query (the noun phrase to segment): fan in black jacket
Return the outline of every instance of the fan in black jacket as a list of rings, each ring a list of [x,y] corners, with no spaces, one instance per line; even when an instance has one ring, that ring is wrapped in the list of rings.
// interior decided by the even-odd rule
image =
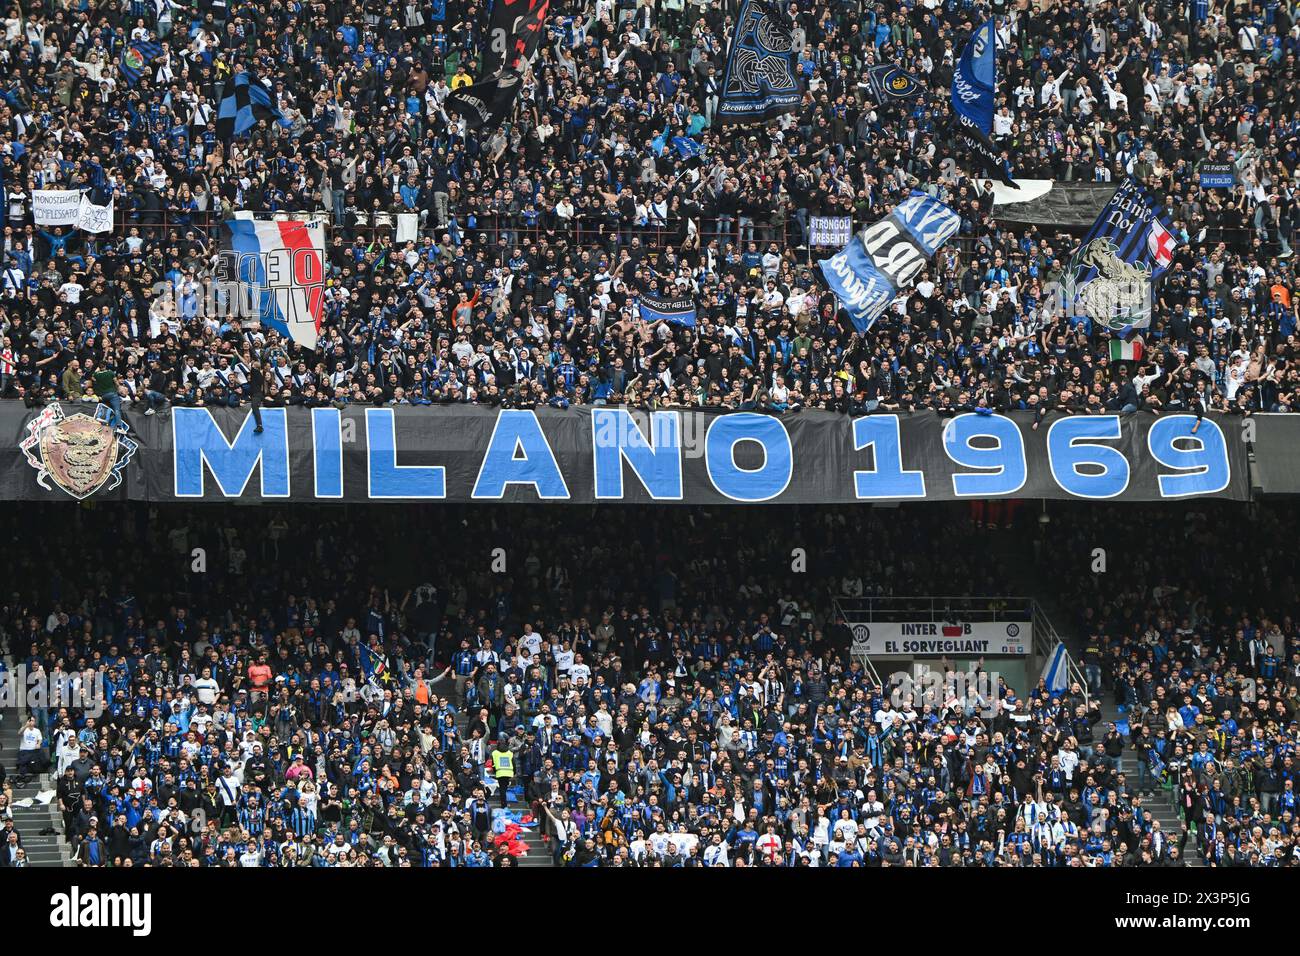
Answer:
[[[1182,411],[1189,411],[1196,415],[1196,422],[1191,431],[1192,435],[1196,433],[1202,421],[1205,408],[1202,393],[1205,377],[1204,373],[1189,367],[1185,367],[1179,371],[1171,374],[1173,378],[1169,387],[1171,399],[1170,407],[1175,407]]]

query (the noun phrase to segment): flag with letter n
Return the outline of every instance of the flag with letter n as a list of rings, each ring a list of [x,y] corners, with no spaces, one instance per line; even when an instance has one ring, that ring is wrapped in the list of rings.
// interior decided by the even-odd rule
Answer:
[[[789,18],[776,4],[760,0],[742,0],[728,53],[722,82],[721,99],[717,114],[720,123],[760,123],[797,109],[802,97],[796,66],[793,26]]]
[[[888,217],[866,227],[833,257],[819,262],[823,276],[860,333],[866,332],[887,308],[899,291],[911,287],[929,259],[960,228],[961,218],[952,208],[920,191],[913,191],[909,198],[898,205]]]
[[[236,73],[231,80],[231,86],[219,105],[216,127],[219,138],[228,144],[233,138],[244,136],[260,119],[273,119],[283,126],[292,125],[274,104],[267,89],[247,72]]]

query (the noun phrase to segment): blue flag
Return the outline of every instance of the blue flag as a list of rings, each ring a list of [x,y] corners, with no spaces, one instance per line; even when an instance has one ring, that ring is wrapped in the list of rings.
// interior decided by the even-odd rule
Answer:
[[[840,253],[819,263],[824,277],[859,332],[866,332],[887,308],[900,291],[911,286],[930,258],[960,227],[960,216],[947,205],[919,191],[913,191],[909,198],[898,205],[888,217],[864,228]]]
[[[953,108],[959,115],[967,118],[986,135],[991,133],[993,122],[996,81],[996,43],[993,20],[988,20],[975,31],[962,54],[954,72],[951,91]]]
[[[1064,291],[1070,315],[1084,316],[1121,335],[1150,326],[1154,285],[1172,263],[1178,243],[1167,209],[1130,177],[1120,185],[1107,203],[1071,260],[1064,277]]]
[[[123,49],[119,59],[119,68],[128,85],[133,86],[137,83],[150,62],[162,53],[162,48],[160,44],[146,41],[138,41],[127,44]]]
[[[878,103],[907,100],[923,94],[925,90],[924,84],[915,77],[892,64],[874,66],[867,72],[867,79],[873,94]]]
[[[683,136],[672,137],[671,144],[682,159],[690,159],[702,156],[705,151],[705,147],[701,144],[693,139]]]
[[[742,0],[726,61],[722,82],[721,102],[716,115],[720,123],[760,123],[797,109],[802,97],[797,76],[792,23],[776,5],[765,0]]]

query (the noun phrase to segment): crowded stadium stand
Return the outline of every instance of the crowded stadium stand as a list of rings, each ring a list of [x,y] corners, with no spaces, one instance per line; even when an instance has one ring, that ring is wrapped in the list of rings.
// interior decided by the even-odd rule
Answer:
[[[267,510],[122,504],[77,512],[55,502],[8,515],[17,537],[3,624],[9,668],[43,669],[62,684],[97,670],[110,702],[97,718],[53,705],[30,713],[42,736],[39,752],[13,755],[20,732],[5,713],[6,823],[37,865],[51,849],[81,865],[348,866],[838,865],[1049,866],[1290,865],[1295,851],[1294,755],[1300,658],[1290,546],[1300,521],[1295,508],[1173,503],[1137,516],[1133,505],[1066,505],[1008,510],[995,526],[970,505],[929,503],[890,508],[580,510],[474,507]],[[1056,630],[1072,651],[1066,675],[1051,675],[1049,654],[926,657],[932,668],[995,675],[942,698],[897,695],[914,656],[860,655],[850,622],[872,601],[877,617],[971,625],[992,618]],[[806,571],[791,573],[792,544],[808,553]],[[498,574],[490,556],[497,543],[511,555]],[[1093,549],[1104,549],[1109,567],[1095,572]],[[1018,602],[989,595],[1039,594]]]
[[[272,3],[265,0],[19,0],[0,16],[0,344],[0,867],[914,867],[1261,868],[1299,864],[1300,612],[1293,556],[1300,525],[1295,171],[1300,159],[1297,3],[1278,0],[906,0],[532,0]]]

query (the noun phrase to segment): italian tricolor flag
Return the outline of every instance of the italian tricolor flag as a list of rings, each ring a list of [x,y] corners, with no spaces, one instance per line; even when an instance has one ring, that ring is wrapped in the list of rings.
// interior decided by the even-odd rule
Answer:
[[[1110,357],[1111,361],[1141,361],[1144,351],[1142,338],[1135,338],[1127,342],[1120,339],[1112,338],[1109,343]]]

